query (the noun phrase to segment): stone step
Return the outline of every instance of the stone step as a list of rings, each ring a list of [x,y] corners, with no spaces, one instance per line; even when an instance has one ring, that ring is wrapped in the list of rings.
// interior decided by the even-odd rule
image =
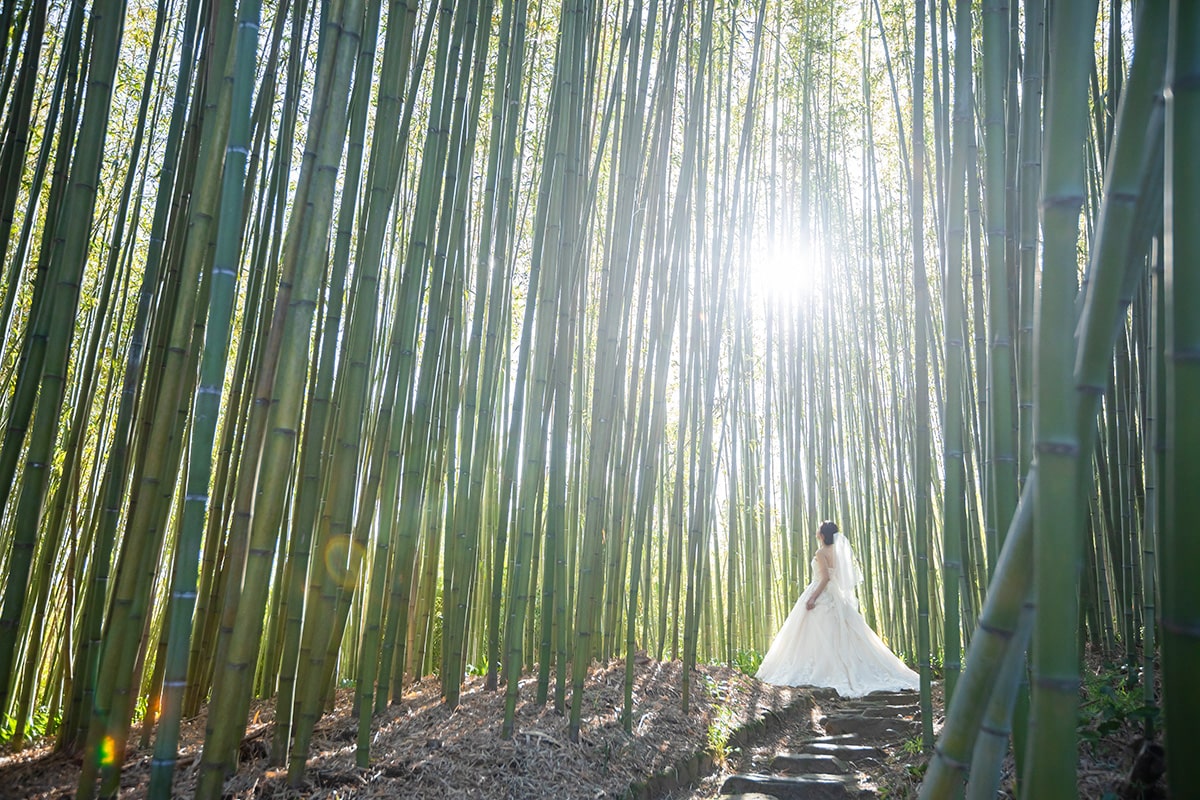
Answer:
[[[860,705],[852,704],[844,707],[843,712],[852,710],[863,715],[874,716],[919,716],[921,707],[917,704],[902,705],[869,703]]]
[[[802,739],[799,743],[804,745],[817,743],[826,744],[860,744],[860,737],[855,733],[843,733]]]
[[[857,778],[850,776],[828,775],[819,774],[790,776],[778,776],[757,774],[733,775],[726,780],[721,789],[722,796],[756,793],[768,795],[780,800],[841,800],[845,798],[872,797],[873,793],[863,793],[859,788]]]
[[[843,775],[848,774],[850,770],[846,762],[831,754],[819,753],[788,753],[775,756],[770,765],[771,772],[789,774],[828,774]]]
[[[829,734],[840,734],[853,733],[865,738],[892,741],[913,736],[921,729],[918,722],[891,717],[876,717],[848,714],[844,715],[828,716],[821,719],[820,723]]]
[[[800,750],[801,754],[810,754],[834,757],[842,762],[853,763],[870,759],[882,759],[885,755],[879,748],[870,745],[821,742],[811,742],[801,746]]]
[[[881,691],[871,693],[862,697],[854,698],[855,701],[875,702],[903,704],[915,703],[919,702],[920,696],[919,692],[913,691]]]
[[[726,794],[719,795],[715,800],[779,800],[774,795],[770,795],[757,792],[752,792],[748,793]]]

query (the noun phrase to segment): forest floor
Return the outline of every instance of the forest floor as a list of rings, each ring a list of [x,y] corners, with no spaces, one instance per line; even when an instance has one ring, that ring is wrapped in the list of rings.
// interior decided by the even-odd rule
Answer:
[[[693,672],[690,711],[682,713],[681,664],[639,658],[636,663],[632,736],[622,729],[624,662],[592,667],[584,691],[580,741],[569,740],[567,719],[552,707],[535,704],[536,678],[522,678],[513,738],[500,738],[505,693],[484,691],[482,678],[469,677],[454,712],[441,701],[439,683],[431,677],[407,687],[402,702],[388,708],[374,721],[369,768],[355,767],[356,722],[351,713],[353,689],[339,689],[335,708],[318,722],[304,784],[296,790],[288,787],[285,768],[271,766],[266,756],[272,728],[273,702],[255,703],[237,774],[225,784],[226,800],[257,798],[377,798],[402,796],[414,800],[461,798],[587,800],[624,797],[702,800],[718,797],[724,780],[804,738],[820,735],[820,715],[836,711],[844,702],[827,690],[788,689],[760,683],[731,666],[702,664]],[[1106,705],[1091,717],[1093,733],[1081,744],[1080,796],[1089,798],[1166,797],[1163,793],[1139,795],[1120,792],[1135,755],[1129,745],[1139,739],[1132,715],[1109,714]],[[0,752],[0,799],[65,800],[76,795],[80,757],[54,753],[48,743],[15,754]],[[882,798],[913,798],[928,761],[915,738],[881,744],[885,757],[857,765],[860,784]],[[205,716],[185,722],[173,795],[191,797],[197,776]],[[134,729],[121,782],[121,798],[145,798],[152,751],[136,747],[141,732]],[[942,722],[940,686],[935,684],[934,723],[937,730]],[[1012,757],[1007,764],[1002,796],[1011,796]],[[1095,695],[1107,703],[1113,694],[1101,688]]]
[[[482,677],[468,677],[457,709],[450,711],[442,701],[439,681],[430,677],[406,688],[401,702],[386,709],[373,723],[370,768],[355,767],[356,720],[352,716],[353,689],[338,690],[335,708],[318,721],[304,783],[297,791],[288,788],[285,768],[270,766],[266,757],[272,729],[274,702],[255,703],[237,774],[226,783],[225,798],[387,798],[403,796],[412,800],[472,798],[561,798],[565,800],[621,797],[634,785],[673,769],[707,749],[710,736],[720,738],[768,712],[784,709],[807,698],[806,692],[762,684],[733,667],[702,665],[693,672],[689,714],[683,712],[681,663],[637,659],[635,672],[633,734],[626,734],[619,719],[624,702],[624,661],[593,667],[584,688],[580,741],[570,742],[567,717],[534,702],[536,678],[522,677],[514,737],[501,739],[505,693],[484,691]],[[74,797],[80,772],[80,757],[53,753],[48,745],[30,747],[18,754],[0,754],[0,797],[59,800]],[[206,722],[203,714],[184,723],[173,795],[192,796]],[[136,749],[140,732],[134,729],[122,776],[121,798],[145,798],[153,748]]]

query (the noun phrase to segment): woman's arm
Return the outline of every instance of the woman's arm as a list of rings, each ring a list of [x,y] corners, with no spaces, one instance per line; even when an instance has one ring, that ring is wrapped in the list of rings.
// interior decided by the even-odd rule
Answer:
[[[822,550],[817,553],[817,562],[819,567],[820,581],[816,589],[806,603],[807,610],[812,610],[815,606],[817,599],[825,589],[830,579],[829,568],[825,552],[826,551]]]

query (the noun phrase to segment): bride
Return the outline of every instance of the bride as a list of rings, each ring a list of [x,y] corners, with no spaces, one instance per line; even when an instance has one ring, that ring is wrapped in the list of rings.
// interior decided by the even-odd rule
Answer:
[[[862,580],[850,547],[834,522],[824,521],[817,534],[821,544],[812,562],[814,579],[805,589],[775,637],[756,674],[757,679],[777,685],[833,687],[843,697],[859,697],[874,691],[918,689],[920,677],[892,653],[859,613],[854,587]]]

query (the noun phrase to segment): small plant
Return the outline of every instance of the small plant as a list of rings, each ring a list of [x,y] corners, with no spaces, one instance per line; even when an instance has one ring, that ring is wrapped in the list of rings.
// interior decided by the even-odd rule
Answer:
[[[945,673],[944,652],[932,653],[930,658],[931,680],[940,680],[944,679]]]
[[[40,739],[52,735],[57,732],[62,722],[61,712],[50,718],[46,705],[37,709],[31,716],[23,734],[24,742]],[[16,718],[8,714],[2,714],[0,718],[0,746],[8,746],[13,743],[16,733]]]
[[[132,724],[136,726],[140,724],[145,718],[147,713],[150,709],[150,699],[147,695],[142,695],[137,698],[132,719]]]
[[[737,651],[734,657],[734,666],[743,673],[752,677],[757,673],[763,659],[763,654],[752,648],[742,648]]]
[[[732,751],[729,747],[729,738],[736,726],[737,717],[734,711],[725,705],[719,705],[714,709],[713,720],[709,725],[706,734],[708,750],[716,764],[723,764]]]
[[[52,717],[48,715],[48,707],[42,706],[34,713],[32,731],[35,736],[50,736],[57,733],[62,723],[62,715],[61,711],[57,713]]]
[[[1144,704],[1140,689],[1131,685],[1119,671],[1106,671],[1094,675],[1086,676],[1083,685],[1083,697],[1080,704],[1077,731],[1081,741],[1092,746],[1131,723],[1158,725],[1161,711],[1156,705]]]
[[[903,740],[900,745],[900,749],[903,754],[911,757],[919,755],[923,752],[922,741],[920,737],[915,736]]]

